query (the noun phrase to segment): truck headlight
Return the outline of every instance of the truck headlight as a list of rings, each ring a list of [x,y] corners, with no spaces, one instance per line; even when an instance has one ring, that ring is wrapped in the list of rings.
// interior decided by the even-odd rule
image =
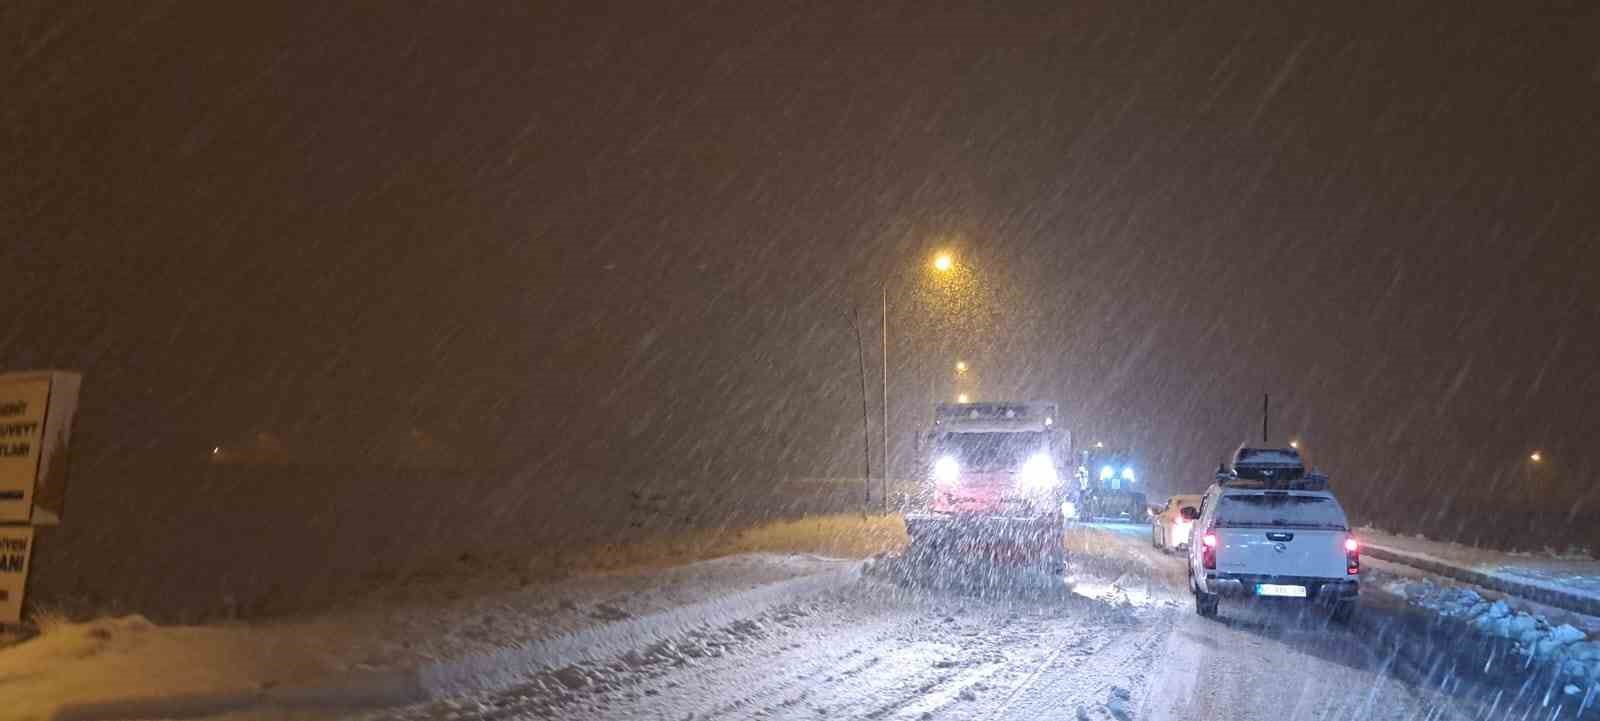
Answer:
[[[1124,467],[1121,472],[1121,478],[1130,482],[1135,482],[1135,475],[1134,470],[1130,467]]]
[[[1105,465],[1100,472],[1100,480],[1110,480],[1115,476],[1115,471],[1111,465]]]
[[[960,471],[960,465],[953,456],[947,455],[941,457],[934,463],[932,476],[936,484],[941,486],[954,485],[958,479]]]
[[[1020,474],[1021,484],[1026,488],[1038,490],[1054,486],[1059,480],[1053,463],[1047,454],[1039,453],[1029,458],[1022,468]]]

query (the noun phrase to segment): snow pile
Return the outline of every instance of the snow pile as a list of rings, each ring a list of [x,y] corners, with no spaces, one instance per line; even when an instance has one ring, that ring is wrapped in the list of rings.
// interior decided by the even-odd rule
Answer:
[[[790,601],[814,580],[841,573],[851,564],[805,556],[751,554],[664,568],[650,567],[629,572],[575,575],[558,581],[526,585],[514,575],[508,591],[492,567],[478,569],[489,578],[448,577],[449,584],[414,579],[374,594],[344,611],[259,622],[184,626],[156,625],[138,616],[75,623],[58,621],[42,625],[38,636],[0,649],[0,685],[6,692],[0,718],[44,720],[66,705],[118,702],[132,698],[201,695],[253,695],[256,691],[336,683],[352,674],[398,675],[413,667],[435,669],[429,680],[436,683],[451,669],[475,659],[506,657],[533,658],[522,649],[550,651],[549,658],[569,658],[557,668],[589,661],[579,650],[632,649],[635,639],[654,641],[682,630],[695,630],[706,617],[729,617],[724,626],[765,608]],[[658,649],[639,643],[646,658],[716,654],[721,638],[688,636]],[[590,666],[580,666],[556,680],[565,687],[581,683],[576,674],[593,676]],[[747,630],[734,624],[722,634],[736,635]]]
[[[6,689],[5,702],[0,705],[0,718],[22,721],[49,719],[62,703],[168,694],[195,694],[263,688],[267,682],[292,684],[306,683],[338,670],[332,660],[308,649],[265,643],[247,628],[236,626],[196,627],[161,627],[135,615],[81,623],[57,622],[44,627],[38,637],[0,651],[0,685]]]
[[[1131,693],[1125,688],[1114,686],[1110,689],[1108,699],[1105,705],[1105,709],[1111,716],[1120,721],[1128,721],[1132,718],[1133,712]]]
[[[1600,683],[1600,640],[1589,640],[1585,632],[1567,623],[1555,624],[1542,614],[1515,609],[1505,600],[1489,600],[1470,588],[1437,583],[1432,579],[1413,581],[1398,579],[1383,585],[1384,590],[1405,599],[1411,604],[1468,624],[1485,634],[1514,642],[1517,652],[1533,660],[1558,664],[1563,675]]]

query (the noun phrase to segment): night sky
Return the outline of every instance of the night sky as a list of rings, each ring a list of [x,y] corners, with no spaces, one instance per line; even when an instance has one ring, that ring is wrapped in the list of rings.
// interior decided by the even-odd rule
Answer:
[[[95,458],[146,459],[152,468],[271,432],[306,463],[381,462],[387,440],[419,430],[456,451],[461,463],[591,478],[600,483],[763,483],[779,477],[860,475],[860,383],[849,309],[862,308],[876,443],[880,283],[890,293],[890,394],[896,474],[912,472],[914,430],[953,389],[951,364],[968,360],[977,396],[1056,399],[1078,435],[1136,448],[1155,493],[1200,489],[1220,456],[1259,431],[1260,394],[1273,393],[1277,442],[1298,436],[1358,508],[1435,493],[1496,494],[1544,482],[1541,507],[1600,506],[1600,343],[1600,6],[1593,3],[1045,2],[972,7],[922,2],[359,3],[345,9],[228,3],[109,3],[44,0],[0,8],[0,304],[0,368],[70,367],[86,372],[79,426],[89,456],[74,483],[95,483]],[[956,253],[961,282],[930,280],[927,261],[940,248]]]

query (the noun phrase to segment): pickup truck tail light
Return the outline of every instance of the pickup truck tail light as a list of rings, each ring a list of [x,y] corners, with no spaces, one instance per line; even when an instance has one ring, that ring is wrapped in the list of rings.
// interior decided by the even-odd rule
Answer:
[[[1201,551],[1203,568],[1213,571],[1216,567],[1216,548],[1218,544],[1217,535],[1208,529],[1202,536]]]
[[[1346,539],[1344,545],[1347,557],[1347,575],[1358,575],[1360,570],[1360,561],[1359,557],[1360,545],[1356,538],[1352,536]]]

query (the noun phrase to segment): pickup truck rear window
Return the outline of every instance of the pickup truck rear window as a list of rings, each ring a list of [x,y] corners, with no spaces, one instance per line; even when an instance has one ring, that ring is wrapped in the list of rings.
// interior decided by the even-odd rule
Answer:
[[[1284,493],[1226,495],[1222,497],[1217,511],[1216,522],[1217,526],[1261,526],[1319,528],[1347,530],[1347,520],[1340,506],[1328,497],[1295,495]]]

